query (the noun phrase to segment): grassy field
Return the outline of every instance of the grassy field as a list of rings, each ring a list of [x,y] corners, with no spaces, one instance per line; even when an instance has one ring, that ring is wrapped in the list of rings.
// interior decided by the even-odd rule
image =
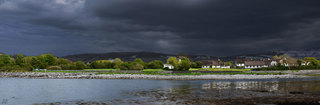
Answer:
[[[86,70],[104,70],[108,71],[115,70],[121,70],[119,69],[112,69],[108,68],[110,69],[83,69]]]
[[[32,71],[35,72],[51,72],[64,73],[90,73],[90,71],[84,71],[78,70],[79,71],[72,70],[74,71],[68,70],[62,70],[52,71],[48,70],[50,71]]]

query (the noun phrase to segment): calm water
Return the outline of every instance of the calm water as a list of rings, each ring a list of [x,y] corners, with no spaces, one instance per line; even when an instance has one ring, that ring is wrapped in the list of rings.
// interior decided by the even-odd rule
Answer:
[[[274,79],[266,80],[201,80],[184,81],[162,80],[106,80],[74,79],[28,79],[6,78],[0,78],[0,105],[25,105],[39,103],[64,102],[77,101],[86,101],[105,102],[110,100],[127,99],[138,99],[140,98],[131,93],[142,91],[155,90],[189,90],[191,91],[204,90],[228,90],[232,91],[243,90],[255,90],[278,91],[282,92],[293,91],[299,91],[307,93],[316,94],[320,94],[320,79],[282,79],[278,80]],[[185,93],[181,91],[181,95]]]

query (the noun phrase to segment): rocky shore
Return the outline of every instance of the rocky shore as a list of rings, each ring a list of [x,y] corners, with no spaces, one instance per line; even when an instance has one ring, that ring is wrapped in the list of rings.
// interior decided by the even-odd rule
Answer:
[[[308,78],[308,76],[296,75],[291,74],[281,75],[230,75],[155,75],[135,74],[106,74],[86,73],[67,73],[47,72],[0,72],[0,77],[5,78],[31,78],[52,79],[144,79],[165,80],[217,80],[238,79],[263,79],[284,78]]]

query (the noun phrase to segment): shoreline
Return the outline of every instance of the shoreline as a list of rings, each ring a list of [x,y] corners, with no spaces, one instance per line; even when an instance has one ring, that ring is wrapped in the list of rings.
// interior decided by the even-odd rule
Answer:
[[[229,75],[212,74],[208,75],[157,75],[137,74],[106,74],[86,73],[67,73],[47,72],[40,72],[42,73],[36,72],[0,72],[0,78],[27,78],[48,79],[136,79],[157,80],[227,80],[248,79],[284,79],[305,78],[311,78],[311,76],[295,75],[291,74],[279,75],[247,75],[243,74]]]

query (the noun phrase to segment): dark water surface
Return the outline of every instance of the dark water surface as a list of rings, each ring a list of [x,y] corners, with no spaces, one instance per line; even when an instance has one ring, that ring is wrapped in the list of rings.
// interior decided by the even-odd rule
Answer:
[[[194,98],[202,98],[207,100],[218,99],[226,99],[252,97],[266,97],[275,96],[286,97],[292,94],[314,95],[319,96],[320,94],[320,78],[306,79],[279,79],[257,80],[190,80],[186,81],[164,80],[117,80],[85,79],[30,79],[8,78],[0,78],[0,105],[24,105],[48,103],[65,104],[76,104],[83,103],[92,104],[96,103],[117,104],[161,104],[165,103],[170,104],[186,104],[181,101],[191,100]]]

